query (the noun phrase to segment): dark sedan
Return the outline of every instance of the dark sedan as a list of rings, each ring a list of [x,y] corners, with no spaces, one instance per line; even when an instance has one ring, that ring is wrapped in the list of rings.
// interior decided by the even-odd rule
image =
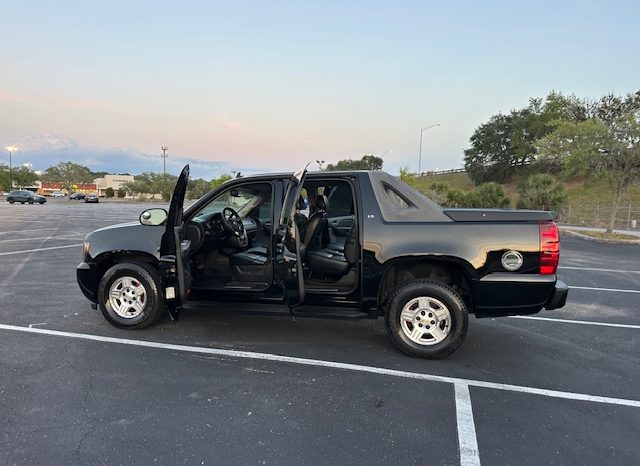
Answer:
[[[38,195],[31,191],[27,190],[19,190],[17,191],[13,191],[8,194],[6,200],[11,204],[18,202],[22,204],[28,203],[31,204],[37,203],[42,204],[46,203],[46,197]]]
[[[74,193],[70,195],[69,199],[72,200],[84,200],[86,196],[84,193]]]
[[[92,194],[86,194],[84,198],[84,202],[87,203],[97,203],[99,202],[99,198],[97,194],[96,194],[90,193]]]

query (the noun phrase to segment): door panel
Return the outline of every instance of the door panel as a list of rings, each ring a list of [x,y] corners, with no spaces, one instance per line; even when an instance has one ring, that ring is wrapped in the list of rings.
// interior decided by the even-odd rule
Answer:
[[[184,229],[182,224],[183,206],[189,175],[189,165],[185,165],[175,186],[170,205],[165,231],[161,239],[160,252],[160,279],[163,295],[172,319],[177,320],[182,306],[187,300],[188,291],[190,284],[190,277],[188,259],[190,242],[184,238]]]
[[[285,299],[290,309],[300,304],[304,299],[304,286],[302,260],[301,240],[297,225],[294,219],[297,201],[300,195],[306,174],[306,165],[305,168],[295,173],[288,183],[285,192],[282,210],[275,240],[275,268],[276,276],[283,289]]]

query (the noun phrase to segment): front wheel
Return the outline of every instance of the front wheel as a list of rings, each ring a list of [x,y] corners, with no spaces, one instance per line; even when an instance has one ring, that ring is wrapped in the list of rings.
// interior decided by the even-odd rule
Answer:
[[[106,271],[100,282],[98,290],[98,296],[100,309],[105,318],[113,325],[117,327],[131,329],[146,327],[156,322],[160,317],[164,308],[159,290],[157,272],[152,269],[137,263],[130,262],[116,264]]]
[[[416,280],[398,286],[391,294],[387,302],[385,317],[387,331],[392,341],[404,352],[410,355],[423,358],[436,359],[443,358],[457,349],[462,343],[466,335],[468,326],[468,312],[464,302],[458,293],[448,286],[436,282]]]

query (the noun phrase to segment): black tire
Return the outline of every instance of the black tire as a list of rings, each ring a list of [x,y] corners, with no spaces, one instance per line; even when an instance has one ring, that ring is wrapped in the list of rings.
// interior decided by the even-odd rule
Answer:
[[[13,199],[9,199],[8,201],[10,204],[14,204],[15,201]]]
[[[448,286],[436,282],[416,280],[398,286],[389,295],[385,308],[385,321],[388,334],[391,339],[398,348],[409,355],[422,358],[437,359],[445,357],[457,349],[462,343],[466,335],[468,327],[468,312],[464,302],[458,293]],[[400,316],[405,305],[419,297],[434,298],[446,306],[450,316],[450,331],[442,341],[432,344],[422,344],[412,341],[402,328]]]
[[[99,307],[104,317],[114,326],[126,329],[137,329],[147,327],[153,324],[162,316],[165,309],[163,300],[160,294],[158,273],[150,266],[132,262],[123,262],[115,265],[108,269],[101,279],[98,290]],[[109,300],[109,290],[115,281],[124,276],[128,276],[137,280],[145,288],[146,298],[142,312],[135,317],[129,318],[119,315],[113,308]]]
[[[33,199],[29,199],[28,202],[30,204],[34,204],[34,200]]]

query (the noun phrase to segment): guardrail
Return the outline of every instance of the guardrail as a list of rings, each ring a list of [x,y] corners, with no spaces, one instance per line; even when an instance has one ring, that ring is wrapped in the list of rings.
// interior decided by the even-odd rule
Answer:
[[[458,173],[462,173],[466,172],[466,169],[462,168],[457,168],[459,169],[453,169],[437,171],[431,171],[423,172],[418,176],[435,176],[449,174]]]

